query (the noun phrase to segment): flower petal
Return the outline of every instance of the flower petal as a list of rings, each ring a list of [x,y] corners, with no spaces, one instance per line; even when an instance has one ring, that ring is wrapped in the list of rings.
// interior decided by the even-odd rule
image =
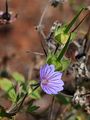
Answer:
[[[54,80],[54,78],[57,79],[61,79],[62,75],[62,73],[58,72],[54,72],[48,76],[47,79],[49,80],[51,80],[49,79]],[[58,78],[56,78],[56,77],[57,77]]]
[[[44,92],[48,94],[59,94],[57,93],[61,91],[65,88],[63,88],[64,82],[61,80],[62,74],[61,72],[55,71],[55,69],[54,65],[50,65],[46,64],[44,66],[40,68],[40,81],[41,81],[40,85]]]
[[[55,69],[54,65],[50,65],[50,66],[47,64],[44,65],[44,66],[40,68],[40,78],[43,79],[49,77],[47,76],[53,73]]]
[[[43,85],[41,85],[41,87],[45,93],[49,94],[53,94],[52,93],[49,89],[48,91],[48,88]]]
[[[53,88],[54,89],[58,92],[63,90],[63,86],[60,84],[48,84],[49,89],[50,88]]]
[[[48,64],[46,64],[40,68],[40,76],[41,80],[45,75],[47,69],[48,71]]]
[[[42,88],[44,92],[46,92],[48,94],[58,94],[56,90],[51,87],[43,86]]]
[[[61,80],[59,79],[55,79],[53,80],[49,80],[48,84],[58,84],[56,85],[60,84],[62,87],[64,84],[65,83]]]

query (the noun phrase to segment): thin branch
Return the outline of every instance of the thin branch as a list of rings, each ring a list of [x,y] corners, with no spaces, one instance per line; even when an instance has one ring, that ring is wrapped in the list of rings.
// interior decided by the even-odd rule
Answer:
[[[44,52],[46,57],[47,57],[47,53],[44,47],[42,40],[40,38],[40,42]]]
[[[14,116],[20,111],[23,104],[28,94],[27,92],[22,99],[23,100],[21,100],[14,106],[7,111],[6,110],[6,114],[12,117],[13,116]],[[31,93],[35,91],[39,86],[39,83],[32,91]]]
[[[6,10],[5,11],[8,15],[8,1],[6,0],[6,5],[5,3]]]
[[[45,41],[45,43],[47,38],[43,30],[43,20],[48,9],[49,3],[49,1],[45,7],[40,19],[39,23],[36,28],[37,30],[41,35]],[[40,40],[41,45],[45,54],[46,57],[47,55],[47,53],[43,44],[42,40]]]
[[[59,93],[61,94],[65,97],[73,98],[73,95],[70,95],[62,91]]]
[[[83,52],[85,52],[87,54],[90,48],[90,42],[89,38],[90,30],[90,25],[89,23],[89,27],[87,32],[84,38],[85,40],[85,42]]]
[[[43,30],[44,26],[43,28],[43,21],[46,13],[48,9],[48,4],[49,6],[48,2],[47,5],[46,5],[42,14],[40,18],[39,23],[36,28],[37,31],[41,34],[44,39],[45,40],[46,40],[46,36]]]
[[[39,52],[34,52],[30,50],[31,51],[27,50],[26,53],[34,54],[37,55],[44,56],[44,54]]]
[[[26,93],[22,99],[23,100],[21,100],[14,106],[7,111],[7,115],[8,114],[11,116],[13,116],[17,114],[20,110],[24,101],[25,101],[25,97],[26,98],[28,94]]]
[[[51,105],[50,110],[49,117],[48,115],[49,120],[53,120],[53,112],[55,105],[54,107],[55,101],[55,97],[53,96]]]
[[[90,96],[90,92],[88,92],[79,96],[82,96],[80,97],[85,96]]]
[[[57,43],[56,48],[54,52],[55,55],[59,47],[59,43],[58,45]]]
[[[38,26],[42,26],[43,20],[48,9],[48,4],[49,6],[48,2],[47,5],[45,7],[40,19]]]

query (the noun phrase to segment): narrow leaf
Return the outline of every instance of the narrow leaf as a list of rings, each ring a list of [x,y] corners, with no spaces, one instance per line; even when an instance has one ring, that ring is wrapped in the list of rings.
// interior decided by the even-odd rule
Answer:
[[[33,112],[39,108],[39,106],[31,105],[33,106],[29,106],[27,110],[29,112]]]
[[[71,33],[65,45],[61,51],[57,59],[59,62],[61,60],[65,53],[67,49],[70,42],[71,37]]]
[[[68,99],[64,96],[62,94],[58,94],[57,96],[56,94],[56,97],[60,103],[64,104],[65,105],[69,104],[69,99]]]
[[[66,59],[63,59],[60,61],[62,66],[62,71],[65,71],[68,67],[70,63],[70,61]]]
[[[23,75],[17,72],[14,72],[12,75],[15,80],[20,83],[23,82],[25,81],[23,80],[25,80]]]
[[[16,100],[16,95],[13,85],[11,81],[7,79],[1,79],[0,82],[0,88],[5,91],[13,102],[17,101]]]
[[[81,13],[84,9],[83,7],[79,12],[78,14],[77,12],[77,14],[72,20],[66,28],[64,32],[67,33],[68,33],[68,32],[70,29],[74,24]]]

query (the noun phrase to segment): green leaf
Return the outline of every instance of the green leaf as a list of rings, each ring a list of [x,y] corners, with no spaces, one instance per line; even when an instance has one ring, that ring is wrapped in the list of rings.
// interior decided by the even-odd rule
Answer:
[[[71,33],[65,45],[61,51],[57,59],[59,62],[61,60],[65,53],[67,49],[71,39]]]
[[[17,101],[16,100],[16,95],[13,85],[11,81],[7,79],[1,79],[0,82],[0,88],[5,91],[13,102]]]
[[[20,83],[24,82],[25,80],[23,75],[17,72],[14,72],[12,75],[15,80]]]
[[[29,82],[30,85],[28,89],[28,93],[31,98],[34,99],[40,99],[41,97],[40,93],[41,91],[40,87],[38,87],[35,91],[31,91],[33,90],[31,86],[32,84],[36,84],[38,83],[34,80],[30,80],[30,84]]]
[[[61,35],[61,42],[62,44],[66,44],[67,41],[69,37],[69,34],[64,33],[62,34]]]
[[[20,95],[22,94],[17,94],[16,101],[16,103],[19,101],[22,96]]]
[[[39,89],[38,91],[39,87],[38,89],[33,92],[30,94],[30,97],[34,99],[40,99],[41,97],[39,91]]]
[[[70,33],[66,33],[64,32],[65,28],[62,29],[60,28],[59,27],[57,31],[55,31],[55,36],[54,34],[55,40],[58,44],[62,44],[65,45],[69,37]],[[71,37],[70,42],[75,39],[76,35],[76,33],[74,31],[72,34],[71,32]]]
[[[57,61],[57,53],[55,54],[50,54],[52,53],[48,54],[47,61],[48,64],[53,64],[54,65],[56,70],[61,70],[62,69],[62,65],[61,65],[60,61]]]
[[[52,64],[52,61],[56,61],[56,55],[52,54],[54,53],[49,53],[47,57],[46,63],[47,61],[48,64]]]
[[[56,29],[54,33],[54,37],[56,42],[59,44],[65,44],[69,36],[69,34],[68,33],[64,33],[65,29],[66,29],[66,25],[62,25],[62,26]]]
[[[37,106],[33,105],[33,101],[31,100],[27,109],[27,112],[33,112],[39,108],[39,106]]]
[[[64,32],[67,33],[68,33],[70,29],[74,24],[81,13],[84,9],[83,7],[72,20],[66,28]]]
[[[69,99],[61,94],[57,94],[59,95],[56,95],[56,97],[60,103],[64,104],[65,105],[69,104],[70,103]]]
[[[54,65],[56,70],[64,72],[62,71],[65,71],[67,69],[70,63],[70,61],[68,59],[64,58],[59,61],[57,59],[58,53],[54,54],[56,55],[52,54],[49,54],[47,58],[47,63],[49,64],[53,64]]]
[[[66,59],[62,59],[60,62],[62,66],[62,70],[60,71],[65,71],[68,67],[70,63],[70,61]]]
[[[27,113],[28,112],[32,113],[33,112],[39,108],[39,106],[37,106],[30,104],[27,109]]]

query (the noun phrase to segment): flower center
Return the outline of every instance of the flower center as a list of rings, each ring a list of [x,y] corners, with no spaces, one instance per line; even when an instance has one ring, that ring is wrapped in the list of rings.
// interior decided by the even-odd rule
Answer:
[[[42,84],[45,85],[49,84],[48,83],[48,80],[42,80]]]

